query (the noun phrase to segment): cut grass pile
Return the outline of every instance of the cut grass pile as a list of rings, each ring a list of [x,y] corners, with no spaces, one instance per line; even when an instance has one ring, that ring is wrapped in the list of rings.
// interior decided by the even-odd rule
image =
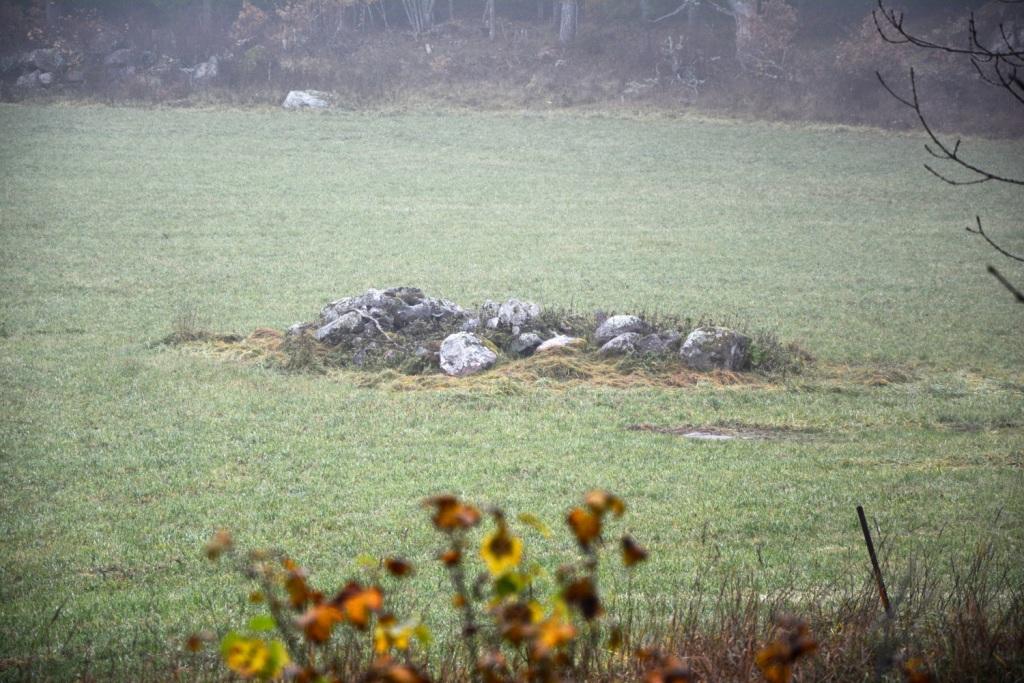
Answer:
[[[744,372],[720,371],[700,372],[689,369],[677,358],[635,356],[619,357],[602,357],[579,347],[566,347],[519,359],[506,359],[492,370],[465,378],[450,377],[436,370],[414,375],[392,369],[364,369],[351,366],[339,368],[331,364],[332,348],[307,338],[288,337],[281,331],[258,327],[248,337],[240,338],[236,335],[196,334],[183,343],[190,352],[286,371],[325,372],[344,372],[360,387],[386,387],[401,390],[456,388],[466,390],[516,386],[525,389],[550,380],[558,383],[579,384],[617,388],[655,387],[677,388],[709,382],[725,386],[737,384],[757,385],[766,383],[765,376]]]
[[[397,599],[435,625],[451,618],[442,574],[432,563],[437,544],[417,504],[426,495],[447,491],[560,524],[567,506],[588,488],[607,487],[631,502],[630,531],[652,554],[628,588],[641,603],[684,602],[698,573],[710,592],[736,574],[754,575],[762,587],[809,595],[817,586],[862,579],[866,568],[854,508],[859,502],[888,534],[892,559],[946,564],[985,538],[1007,554],[1024,553],[1024,386],[1021,312],[983,270],[990,251],[959,228],[977,211],[994,225],[1012,225],[1024,207],[1020,193],[984,186],[953,193],[918,168],[921,139],[873,132],[665,118],[453,113],[289,115],[276,111],[183,111],[0,106],[0,476],[5,484],[0,501],[0,677],[33,659],[48,671],[115,670],[174,649],[196,628],[223,629],[251,614],[244,588],[200,559],[200,548],[215,528],[229,527],[243,546],[281,546],[330,586],[358,570],[357,555],[404,555],[423,567]],[[214,340],[175,348],[153,343],[174,332],[180,310],[195,310],[211,330],[283,329],[338,295],[403,282],[469,302],[502,293],[579,310],[608,307],[735,319],[801,343],[819,362],[803,375],[749,382],[701,375],[670,386],[569,356],[514,365],[466,383],[439,377],[291,373],[219,357]],[[626,427],[640,423],[808,430],[815,438],[699,442]],[[969,141],[981,162],[1024,175],[1021,145]],[[553,569],[572,543],[540,539],[532,548]],[[279,340],[220,341],[227,353],[260,353]],[[627,592],[625,578],[602,577],[610,594]],[[1024,248],[1024,235],[1009,233],[1008,246]]]

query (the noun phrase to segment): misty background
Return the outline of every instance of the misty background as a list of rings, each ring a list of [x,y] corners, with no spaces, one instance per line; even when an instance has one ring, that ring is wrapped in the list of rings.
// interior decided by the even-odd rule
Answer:
[[[0,3],[0,95],[5,100],[65,98],[189,105],[199,103],[278,104],[290,89],[313,89],[332,92],[337,106],[355,108],[418,102],[478,108],[651,107],[747,115],[782,120],[807,120],[899,127],[914,126],[914,118],[878,85],[876,70],[898,85],[914,66],[934,126],[1001,135],[1019,132],[1019,114],[997,89],[986,88],[967,59],[885,42],[872,20],[873,0],[471,0],[169,0],[113,1],[5,0]],[[897,7],[907,12],[907,27],[925,38],[949,45],[967,44],[969,17],[974,12],[982,42],[998,43],[1000,26],[1017,42],[1024,31],[1024,5],[998,2],[906,0]]]

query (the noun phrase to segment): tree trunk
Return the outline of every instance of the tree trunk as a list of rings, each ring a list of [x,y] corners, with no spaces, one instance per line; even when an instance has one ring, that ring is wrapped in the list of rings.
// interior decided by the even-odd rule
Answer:
[[[495,0],[487,0],[487,7],[486,5],[487,13],[488,35],[492,42],[495,38]]]
[[[567,45],[573,42],[575,38],[577,26],[577,17],[578,5],[577,0],[562,0],[561,4],[559,36],[560,44]]]
[[[56,0],[46,0],[44,8],[45,14],[45,19],[47,31],[51,32],[56,29],[56,25],[59,20],[61,12],[61,8]]]
[[[212,9],[211,0],[202,0],[200,10],[200,29],[204,35],[208,34],[211,28],[212,20]]]
[[[649,21],[653,18],[653,14],[650,0],[640,0],[640,9],[641,19],[644,21]]]
[[[730,0],[729,4],[735,23],[736,58],[741,65],[746,65],[752,56],[753,44],[753,24],[756,18],[758,10],[758,0]]]

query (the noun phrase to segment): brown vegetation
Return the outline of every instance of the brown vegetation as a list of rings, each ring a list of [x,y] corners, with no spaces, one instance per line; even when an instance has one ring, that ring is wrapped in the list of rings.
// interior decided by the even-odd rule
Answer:
[[[551,3],[499,2],[492,31],[482,23],[476,7],[456,1],[452,16],[437,2],[428,26],[414,30],[398,2],[315,0],[218,4],[208,19],[191,3],[142,3],[132,8],[90,3],[64,7],[56,19],[40,9],[42,4],[5,0],[1,5],[4,54],[0,59],[4,97],[79,97],[171,103],[217,102],[278,104],[289,89],[312,88],[334,92],[341,107],[361,107],[426,102],[453,106],[535,108],[586,106],[699,110],[776,118],[906,127],[914,123],[878,86],[874,71],[892,74],[914,65],[929,96],[937,127],[1011,134],[1018,130],[1013,109],[992,96],[968,64],[894,48],[879,37],[869,13],[855,18],[848,9],[783,0],[756,3],[760,12],[718,11],[714,8],[753,5],[745,0],[699,4],[700,10],[643,18],[640,5],[624,0],[586,4],[571,44],[561,43],[551,21]],[[80,72],[74,83],[57,81],[48,87],[15,88],[26,50],[36,47],[55,48],[64,55],[65,69]],[[929,39],[953,44],[965,38],[967,4],[958,12],[921,9],[915,17]],[[138,64],[113,70],[103,62],[114,48],[129,48]],[[216,54],[220,61],[217,77],[198,81],[190,70]],[[979,14],[979,25],[992,32],[1005,17],[986,6]]]
[[[257,586],[249,599],[262,614],[250,620],[246,631],[232,631],[220,640],[220,659],[242,678],[416,682],[434,680],[498,683],[516,681],[766,681],[951,680],[1013,681],[1024,675],[1024,589],[1011,559],[1000,555],[989,545],[979,546],[965,566],[952,563],[949,575],[940,578],[930,563],[910,564],[894,588],[891,610],[881,609],[873,580],[866,577],[860,587],[829,586],[812,595],[780,591],[764,595],[751,580],[736,576],[711,593],[697,579],[665,613],[630,596],[604,597],[598,585],[598,567],[612,552],[607,531],[626,510],[625,502],[605,491],[591,491],[565,518],[578,547],[577,557],[550,576],[527,553],[527,544],[512,527],[547,536],[553,532],[529,513],[510,520],[502,510],[489,509],[492,530],[479,539],[476,530],[486,516],[481,508],[446,494],[423,501],[444,542],[437,556],[450,577],[459,629],[440,658],[427,656],[430,631],[417,617],[392,615],[388,587],[416,572],[408,561],[394,557],[362,562],[368,576],[352,579],[334,595],[316,590],[307,571],[279,552],[238,552],[227,532],[218,532],[207,546],[207,555],[214,560],[226,557]],[[648,551],[626,534],[615,545],[626,572],[642,571]],[[200,654],[214,634],[197,634],[188,640],[187,649],[195,654],[181,664],[200,672],[211,661]],[[359,632],[373,634],[368,653]]]

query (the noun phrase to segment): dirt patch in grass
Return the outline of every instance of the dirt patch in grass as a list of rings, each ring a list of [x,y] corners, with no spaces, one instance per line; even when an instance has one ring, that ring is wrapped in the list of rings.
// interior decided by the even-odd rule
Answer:
[[[940,415],[937,420],[940,426],[949,431],[961,433],[974,433],[991,431],[1014,430],[1024,427],[1024,420],[1001,416],[995,416],[968,418],[955,415]]]
[[[833,378],[843,383],[848,384],[877,387],[912,383],[919,378],[919,369],[911,365],[885,362],[880,364],[849,366],[851,365],[834,366],[830,368]]]
[[[788,440],[809,438],[813,435],[812,431],[782,426],[769,426],[730,424],[706,425],[656,425],[647,423],[629,424],[626,429],[633,431],[648,432],[675,435],[696,440]]]

